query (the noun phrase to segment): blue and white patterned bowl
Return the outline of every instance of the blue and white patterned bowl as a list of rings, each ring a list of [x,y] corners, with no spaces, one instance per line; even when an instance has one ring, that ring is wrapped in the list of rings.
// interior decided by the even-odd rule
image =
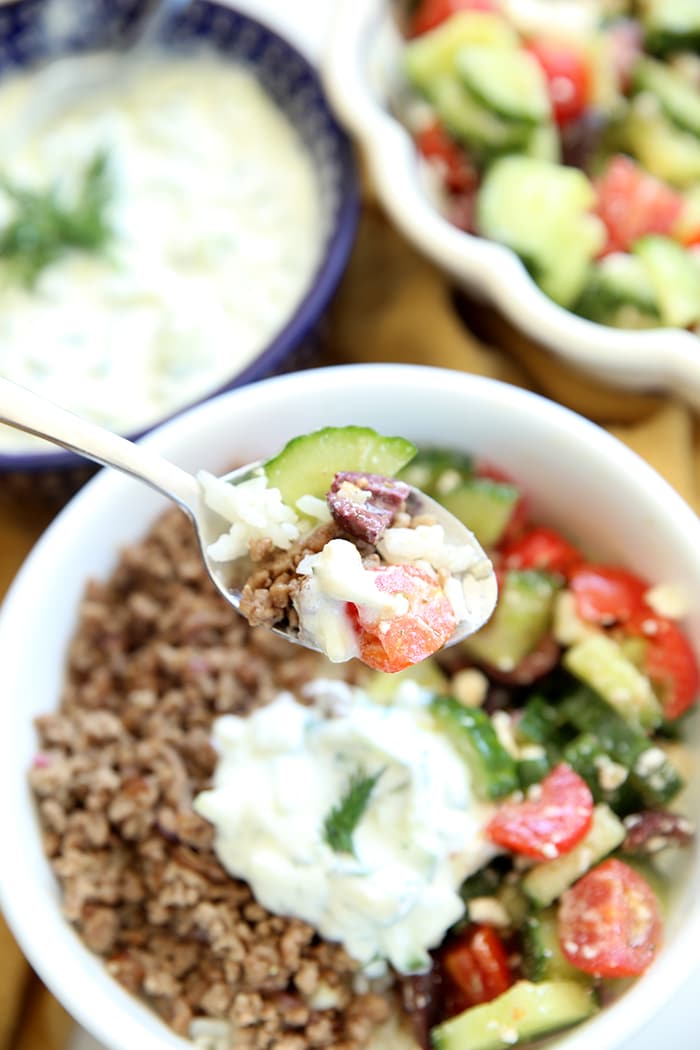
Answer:
[[[319,181],[325,240],[321,258],[310,287],[283,328],[246,368],[232,372],[231,380],[211,391],[209,396],[276,373],[294,370],[306,357],[321,318],[346,265],[355,236],[359,214],[359,189],[352,149],[346,136],[337,124],[314,68],[289,42],[248,15],[207,0],[193,0],[165,24],[159,44],[177,51],[205,43],[218,56],[249,67],[298,131],[314,163]],[[73,0],[72,4],[55,0],[16,0],[0,8],[0,78],[58,56],[108,48],[119,49],[128,45],[150,5],[141,0]],[[35,452],[0,453],[0,474],[78,469],[81,462],[74,453],[41,449]],[[194,400],[170,415],[178,414],[193,404]],[[138,439],[145,431],[127,436]]]

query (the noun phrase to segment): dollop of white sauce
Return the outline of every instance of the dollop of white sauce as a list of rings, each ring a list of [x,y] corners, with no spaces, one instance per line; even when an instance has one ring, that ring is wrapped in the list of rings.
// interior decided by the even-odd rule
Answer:
[[[3,158],[3,175],[20,186],[44,189],[54,181],[67,194],[97,151],[107,151],[114,188],[108,215],[115,235],[102,255],[77,252],[65,255],[44,270],[33,290],[11,281],[8,264],[0,260],[0,374],[106,426],[122,432],[144,428],[190,401],[209,394],[242,369],[282,328],[310,284],[324,244],[322,206],[314,165],[298,134],[248,69],[205,55],[156,59],[114,82],[114,88],[76,98]],[[48,89],[57,90],[57,63],[21,77],[0,88],[0,138]],[[38,441],[9,427],[0,427],[0,447],[26,447]],[[79,81],[81,59],[64,60],[66,81]],[[0,193],[0,226],[12,216],[11,203]]]
[[[248,717],[224,716],[214,724],[214,740],[219,756],[213,787],[196,797],[195,810],[216,826],[215,851],[227,871],[249,883],[257,900],[273,913],[301,918],[311,924],[325,939],[338,942],[372,975],[382,974],[388,961],[403,974],[428,968],[428,953],[465,911],[458,890],[465,877],[483,865],[495,852],[482,832],[493,808],[474,801],[467,767],[448,739],[435,728],[427,707],[429,695],[420,689],[400,689],[391,706],[374,703],[361,691],[347,687],[347,702],[327,717],[318,698],[324,687],[318,682],[313,683],[314,707],[304,706],[288,693]],[[356,774],[379,777],[353,835],[353,853],[335,852],[324,838],[324,823],[332,809],[340,804]],[[329,683],[336,700],[338,682]]]

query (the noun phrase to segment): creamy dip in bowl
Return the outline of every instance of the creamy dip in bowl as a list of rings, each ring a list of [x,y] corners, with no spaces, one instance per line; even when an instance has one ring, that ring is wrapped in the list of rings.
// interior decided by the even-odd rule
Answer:
[[[168,29],[162,50],[121,77],[105,78],[107,89],[74,97],[20,137],[11,162],[4,165],[0,193],[0,237],[22,213],[12,189],[30,190],[44,200],[53,190],[60,205],[71,207],[84,187],[89,166],[99,160],[104,165],[102,219],[108,233],[97,249],[65,246],[28,278],[13,254],[0,252],[0,373],[119,432],[134,435],[218,390],[278,370],[313,328],[343,268],[355,230],[357,206],[354,172],[346,140],[334,124],[312,70],[292,48],[265,28],[230,9],[194,2]],[[68,54],[40,69],[11,70],[0,90],[0,127],[8,133],[46,97],[89,72],[86,83],[94,83],[96,54]],[[0,468],[59,466],[68,458],[34,439],[0,427]],[[13,40],[22,30],[0,26]]]

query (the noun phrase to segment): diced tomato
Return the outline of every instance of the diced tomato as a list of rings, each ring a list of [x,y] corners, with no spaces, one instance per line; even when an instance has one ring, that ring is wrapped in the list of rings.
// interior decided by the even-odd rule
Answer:
[[[593,797],[585,781],[565,763],[560,763],[521,801],[507,801],[500,806],[486,828],[487,835],[493,842],[517,853],[540,860],[552,859],[571,850],[585,835],[591,826],[593,811]]]
[[[475,190],[478,180],[477,172],[468,155],[449,135],[441,123],[434,121],[416,134],[416,144],[421,154],[427,159],[434,162],[441,167],[446,188],[455,193],[470,193]]]
[[[616,155],[610,161],[606,170],[595,184],[597,195],[597,212],[607,229],[608,239],[602,254],[629,250],[637,240],[648,234],[669,235],[684,205],[681,194],[646,172],[630,158],[622,155]]]
[[[587,563],[573,570],[569,578],[569,586],[574,595],[577,615],[583,620],[605,626],[615,623],[625,623],[646,608],[644,597],[649,588],[649,584],[634,574],[622,568]]]
[[[491,12],[498,11],[498,5],[492,0],[421,0],[411,19],[409,26],[409,36],[414,37],[430,31],[436,28],[454,14],[460,11],[476,11]]]
[[[451,637],[456,626],[456,617],[451,604],[441,587],[431,576],[413,565],[390,565],[370,569],[375,573],[377,588],[381,591],[404,596],[409,604],[406,614],[385,619],[376,619],[373,612],[348,602],[348,612],[357,633],[360,659],[367,665],[377,670],[393,673],[419,662],[440,649]]]
[[[638,976],[651,964],[660,945],[662,926],[658,903],[652,889],[641,875],[628,865],[616,859],[609,859],[592,869],[563,894],[558,910],[558,933],[563,953],[571,964],[587,973],[606,978]]]
[[[700,673],[695,655],[689,642],[675,622],[646,608],[638,611],[625,626],[626,634],[643,637],[647,641],[643,668],[651,680],[661,700],[664,716],[669,719],[676,719],[692,706],[698,698],[700,687]]]
[[[556,122],[560,126],[574,122],[581,117],[588,104],[591,87],[591,70],[586,56],[580,49],[562,42],[542,38],[531,40],[526,47],[539,63],[546,77],[553,115]]]
[[[527,570],[531,569],[551,572],[567,577],[583,560],[582,554],[571,544],[552,528],[538,526],[533,528],[518,538],[501,546],[501,564],[507,568]]]
[[[468,927],[449,942],[439,956],[443,980],[444,998],[448,1005],[447,1014],[452,1015],[476,1005],[490,1001],[507,990],[514,983],[508,962],[505,945],[494,928],[483,924]]]
[[[509,522],[499,544],[509,543],[522,534],[528,523],[529,511],[529,502],[525,495],[521,494],[514,507]],[[489,478],[495,481],[516,486],[517,484],[512,477],[500,468],[486,461],[479,461],[475,466],[474,473],[479,477]]]

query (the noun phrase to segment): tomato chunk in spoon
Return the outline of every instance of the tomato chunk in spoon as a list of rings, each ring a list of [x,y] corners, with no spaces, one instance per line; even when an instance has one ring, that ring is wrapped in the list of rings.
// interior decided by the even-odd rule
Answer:
[[[379,671],[394,673],[423,660],[444,646],[454,633],[457,621],[452,605],[438,581],[422,570],[413,565],[388,565],[371,569],[376,575],[376,586],[380,591],[405,596],[408,609],[404,614],[387,619],[377,618],[371,610],[348,603],[347,610],[357,635],[360,659],[366,664]]]

